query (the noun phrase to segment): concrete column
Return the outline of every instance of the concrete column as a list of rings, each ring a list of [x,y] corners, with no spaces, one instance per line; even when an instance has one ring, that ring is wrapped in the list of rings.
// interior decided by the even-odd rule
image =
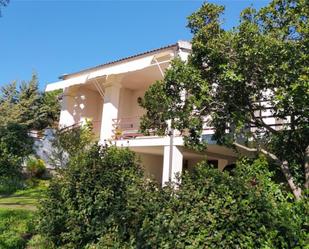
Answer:
[[[59,121],[59,128],[62,128],[70,126],[74,124],[75,122],[73,114],[74,104],[74,98],[73,93],[70,93],[68,88],[66,88],[63,93],[63,96],[61,102],[61,109]]]
[[[222,159],[218,159],[218,169],[221,171],[225,170],[224,169],[228,164],[228,160]]]
[[[164,146],[164,157],[163,161],[162,182],[162,186],[166,185],[166,183],[170,180],[174,182],[178,179],[176,179],[176,174],[180,174],[182,173],[183,163],[183,156],[181,152],[178,148],[177,146],[172,146],[172,152],[171,150],[171,146],[167,145],[168,146]]]
[[[100,137],[101,142],[105,141],[103,140],[108,140],[112,138],[113,134],[112,130],[114,129],[113,126],[113,119],[117,119],[118,117],[119,100],[120,92],[120,85],[112,85],[105,88],[105,89],[102,112],[102,117]]]

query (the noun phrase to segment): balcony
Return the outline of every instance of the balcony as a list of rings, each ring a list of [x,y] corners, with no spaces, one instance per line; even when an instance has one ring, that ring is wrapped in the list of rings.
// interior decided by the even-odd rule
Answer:
[[[117,140],[128,139],[133,139],[137,137],[143,136],[143,134],[139,131],[139,127],[140,117],[136,117],[130,117],[117,119],[113,119],[113,131],[112,129],[113,135],[113,139]]]

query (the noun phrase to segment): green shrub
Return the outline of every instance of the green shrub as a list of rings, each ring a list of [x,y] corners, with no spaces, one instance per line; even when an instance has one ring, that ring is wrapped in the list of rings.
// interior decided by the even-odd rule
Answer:
[[[80,248],[89,243],[97,242],[102,235],[116,232],[119,236],[119,241],[125,241],[129,237],[136,234],[142,220],[136,217],[140,212],[144,212],[142,208],[144,199],[146,200],[154,185],[146,184],[143,180],[143,175],[134,153],[126,149],[121,149],[112,147],[106,148],[101,148],[95,145],[87,151],[71,158],[65,170],[63,170],[61,175],[52,180],[47,195],[47,199],[42,202],[42,206],[39,211],[40,220],[39,227],[41,234],[45,235],[58,246],[63,245]],[[112,243],[113,238],[105,243]]]
[[[182,178],[182,182],[176,190],[167,187],[164,192],[169,193],[169,198],[161,200],[162,210],[153,216],[144,216],[144,222],[140,230],[140,240],[141,248],[166,248],[306,248],[308,236],[305,229],[308,224],[308,206],[305,201],[297,203],[291,202],[292,198],[286,197],[281,191],[278,185],[273,183],[271,174],[268,170],[267,162],[262,158],[252,162],[245,160],[240,161],[231,176],[227,173],[223,173],[204,164],[199,164],[193,172],[185,174]]]
[[[45,172],[46,170],[45,162],[41,159],[34,158],[30,158],[27,162],[26,164],[26,168],[27,172],[30,176],[31,178],[35,177],[37,178],[41,178]]]
[[[0,194],[4,194],[5,195],[13,193],[18,190],[23,188],[25,186],[24,183],[19,175],[14,176],[10,175],[8,176],[4,176],[0,177]]]
[[[272,181],[273,174],[269,172],[267,162],[262,158],[254,161],[242,160],[238,163],[232,174],[220,172],[204,163],[198,165],[192,173],[185,173],[181,178],[181,182],[178,186],[170,185],[162,189],[150,180],[146,180],[133,152],[127,149],[111,147],[107,148],[93,147],[70,159],[67,166],[58,177],[53,180],[49,188],[47,197],[42,203],[39,213],[39,230],[41,235],[47,237],[56,247],[71,248],[234,248],[302,248],[306,246],[308,222],[308,208],[307,199],[296,203],[281,191],[280,186]]]

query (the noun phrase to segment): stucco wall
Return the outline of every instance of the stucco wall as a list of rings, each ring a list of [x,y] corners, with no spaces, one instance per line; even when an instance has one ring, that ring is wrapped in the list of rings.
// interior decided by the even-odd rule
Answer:
[[[94,132],[99,135],[100,129],[100,125],[102,110],[102,99],[98,93],[98,92],[82,87],[77,88],[79,89],[73,89],[69,91],[64,94],[64,98],[62,102],[62,106],[60,120],[59,124],[61,128],[62,127],[73,125],[74,123],[78,123],[83,121],[86,119],[92,119],[94,127]]]
[[[141,163],[144,168],[146,176],[148,176],[152,177],[160,183],[161,183],[162,175],[163,160],[163,156],[153,155],[147,154],[143,154],[139,153],[138,155],[141,160]]]
[[[145,92],[145,90],[133,90],[125,88],[122,88],[120,94],[119,110],[118,115],[119,118],[125,118],[138,117],[144,114],[145,111],[138,105],[137,100],[139,97],[143,97]]]

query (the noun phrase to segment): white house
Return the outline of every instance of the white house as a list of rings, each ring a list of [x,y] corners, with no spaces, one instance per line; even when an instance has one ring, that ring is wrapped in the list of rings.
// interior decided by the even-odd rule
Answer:
[[[162,184],[170,180],[174,180],[175,174],[180,172],[184,169],[190,170],[196,163],[206,158],[221,170],[228,165],[235,162],[236,155],[233,150],[218,145],[209,139],[209,145],[206,153],[198,153],[190,150],[184,146],[182,137],[176,133],[170,136],[144,136],[139,133],[139,118],[145,111],[137,104],[137,99],[143,96],[148,87],[156,81],[163,79],[165,70],[169,67],[172,59],[179,56],[182,60],[186,60],[191,50],[191,43],[184,41],[180,41],[175,44],[100,65],[77,72],[61,76],[61,81],[48,84],[45,91],[51,91],[62,88],[64,93],[62,104],[59,126],[63,128],[81,124],[87,120],[91,120],[97,137],[102,144],[109,141],[119,146],[128,147],[139,155],[146,172]],[[205,137],[209,138],[213,132],[211,129],[204,129]]]

